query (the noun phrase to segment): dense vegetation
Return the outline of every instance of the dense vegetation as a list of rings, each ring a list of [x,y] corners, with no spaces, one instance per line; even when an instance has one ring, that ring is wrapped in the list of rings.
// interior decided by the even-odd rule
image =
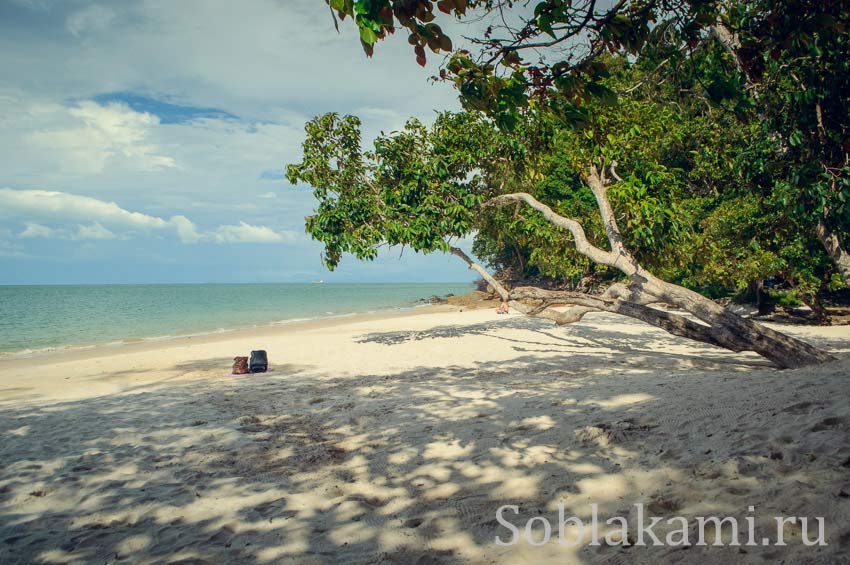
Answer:
[[[348,0],[329,2],[335,16],[355,18],[367,54],[385,34],[405,27],[419,63],[428,49],[453,53],[440,76],[455,83],[466,111],[442,114],[430,128],[411,120],[402,131],[379,137],[370,151],[361,147],[358,118],[328,114],[308,122],[303,162],[288,168],[288,180],[313,185],[319,205],[306,230],[325,245],[324,261],[332,269],[346,253],[372,260],[381,245],[404,245],[421,252],[450,251],[467,261],[520,309],[567,324],[591,310],[614,311],[647,321],[674,333],[736,350],[755,350],[783,367],[827,360],[828,355],[734,315],[704,297],[748,291],[766,310],[772,297],[803,301],[823,320],[823,294],[850,284],[850,259],[844,246],[850,235],[850,147],[848,29],[850,6],[847,2],[622,2],[602,11],[591,1],[542,0],[531,12],[508,1]],[[453,51],[451,42],[436,24],[434,9],[462,18],[496,12],[503,25],[488,27],[474,43],[479,52]],[[612,284],[600,298],[574,292],[515,286],[534,275],[572,290],[586,290],[589,281]],[[497,281],[450,242],[475,235],[474,254],[501,275]],[[659,300],[692,312],[700,323],[647,306]],[[565,314],[550,309],[550,305],[574,304]]]

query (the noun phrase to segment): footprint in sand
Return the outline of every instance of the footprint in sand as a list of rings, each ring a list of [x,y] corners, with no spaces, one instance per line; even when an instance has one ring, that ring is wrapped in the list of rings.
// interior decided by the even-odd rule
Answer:
[[[3,541],[4,544],[9,545],[14,545],[20,540],[25,538],[26,536],[22,534],[17,534],[19,535],[14,535],[7,538]]]
[[[781,411],[797,415],[809,413],[814,411],[814,407],[818,409],[822,408],[822,404],[809,401],[802,401],[786,407]]]
[[[280,498],[275,500],[264,503],[254,507],[253,511],[259,514],[263,518],[270,518],[274,517],[289,518],[297,515],[297,511],[293,510],[285,510],[287,503],[287,498]]]
[[[359,494],[353,494],[348,497],[348,500],[356,502],[362,503],[372,508],[376,508],[384,506],[388,503],[388,500],[375,496],[370,496]]]
[[[234,529],[228,525],[224,525],[215,533],[211,536],[207,538],[207,543],[219,545],[223,545],[226,547],[230,547],[231,541],[235,534]]]
[[[824,431],[833,428],[841,426],[845,423],[845,419],[838,417],[827,417],[822,420],[811,428],[811,431],[814,432]]]

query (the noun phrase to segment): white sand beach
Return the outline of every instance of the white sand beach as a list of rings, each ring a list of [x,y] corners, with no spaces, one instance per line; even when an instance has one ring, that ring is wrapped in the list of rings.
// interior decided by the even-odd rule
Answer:
[[[0,361],[0,563],[161,563],[453,563],[840,563],[850,552],[850,327],[783,327],[784,331],[836,352],[840,361],[815,368],[777,372],[759,357],[700,346],[627,319],[594,313],[566,328],[516,315],[498,316],[492,311],[434,307],[398,315],[373,315]],[[636,502],[657,517],[754,517],[759,545],[704,547],[559,545],[557,535],[558,503],[572,516],[588,519],[594,502],[600,517],[636,518]],[[545,516],[555,528],[550,543],[535,547],[522,538],[513,546],[495,545],[495,536],[510,540],[511,532],[496,521],[496,510],[503,505],[518,505],[518,514],[505,514],[521,531],[529,517]],[[762,534],[776,538],[775,516],[824,517],[826,546],[804,546],[799,523],[784,525],[785,546],[761,545]],[[273,371],[263,375],[229,376],[233,355],[247,355],[251,349],[267,349]],[[662,524],[654,530],[663,537],[673,526]]]

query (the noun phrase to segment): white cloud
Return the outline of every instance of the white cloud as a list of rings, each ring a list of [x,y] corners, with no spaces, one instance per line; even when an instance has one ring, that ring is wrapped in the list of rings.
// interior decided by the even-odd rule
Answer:
[[[182,215],[176,215],[171,218],[170,222],[175,228],[179,237],[183,243],[191,244],[196,243],[201,240],[203,236],[198,232],[194,223],[186,217]]]
[[[43,225],[35,223],[27,223],[25,229],[18,236],[23,239],[36,238],[52,238],[55,234],[53,229]]]
[[[255,226],[248,224],[243,221],[238,226],[234,225],[222,225],[212,234],[213,240],[220,243],[270,243],[287,241],[291,241],[295,239],[294,233],[288,232],[277,232],[266,226]]]
[[[39,190],[18,190],[7,188],[0,188],[0,214],[24,216],[28,219],[39,218],[60,218],[66,220],[94,221],[108,224],[140,229],[158,229],[166,227],[170,224],[161,218],[123,209],[114,202],[107,202],[90,197],[60,192]]]
[[[267,199],[273,199],[277,197],[277,193],[269,191],[263,194],[259,195],[260,198]]]
[[[422,69],[416,63],[405,33],[398,33],[376,47],[373,59],[367,59],[358,45],[357,28],[349,21],[343,22],[337,34],[325,3],[314,0],[261,0],[239,3],[237,12],[228,0],[151,0],[144,2],[103,2],[115,14],[107,14],[102,7],[91,6],[82,10],[68,2],[59,2],[52,13],[66,13],[58,23],[64,31],[73,31],[88,39],[93,30],[91,50],[75,36],[32,38],[38,49],[32,50],[28,44],[17,47],[20,51],[31,50],[22,57],[12,56],[0,62],[0,71],[6,76],[32,76],[50,89],[49,94],[68,95],[68,84],[74,85],[74,92],[104,92],[137,89],[143,85],[148,91],[183,95],[194,104],[228,109],[236,114],[268,119],[279,108],[293,109],[308,106],[324,111],[336,110],[347,112],[366,106],[396,110],[404,118],[410,115],[428,116],[435,107],[457,106],[455,93],[449,84],[429,84],[426,79],[436,74],[441,57],[429,54],[428,68]],[[459,46],[467,27],[443,16],[441,23]],[[58,76],[68,77],[62,80],[48,80]]]
[[[47,128],[28,132],[23,137],[25,142],[36,150],[55,155],[65,168],[75,172],[92,173],[102,173],[111,159],[122,159],[129,162],[136,170],[151,171],[177,167],[176,159],[162,154],[159,145],[148,140],[160,121],[158,117],[146,112],[137,112],[125,104],[114,102],[103,105],[90,101],[84,101],[73,107],[51,104],[30,106],[30,114],[38,117],[40,122],[49,124]]]
[[[70,236],[71,239],[78,240],[101,240],[114,239],[118,236],[114,233],[100,224],[95,222],[89,225],[79,225],[76,232]]]
[[[8,240],[13,236],[11,229],[6,228],[0,228],[0,257],[24,257],[21,246]]]
[[[82,191],[122,199],[131,192],[147,206],[178,204],[185,211],[196,203],[207,202],[226,210],[256,208],[264,200],[257,197],[245,200],[245,194],[261,194],[287,186],[283,180],[277,180],[272,188],[268,181],[257,178],[262,172],[300,158],[300,143],[303,136],[303,122],[296,127],[269,123],[240,122],[232,119],[201,119],[178,123],[160,123],[156,117],[142,112],[126,113],[136,119],[138,127],[119,127],[121,112],[110,122],[100,114],[110,115],[102,106],[89,102],[76,109],[94,104],[93,116],[88,119],[104,118],[90,126],[78,115],[72,115],[69,107],[38,96],[34,98],[21,91],[0,87],[0,185],[53,187],[70,192]],[[308,210],[304,209],[290,219],[298,222]],[[283,204],[293,192],[284,193],[277,199]],[[139,146],[148,147],[150,152],[132,153]],[[168,218],[178,211],[164,210],[161,215]],[[234,186],[241,186],[245,191],[233,191]],[[142,129],[147,137],[135,135]],[[255,218],[245,217],[248,222],[256,223]],[[139,116],[149,116],[147,123]]]
[[[109,7],[93,4],[71,15],[67,18],[66,27],[71,34],[75,36],[79,36],[85,33],[95,32],[107,29],[115,18],[115,12]]]
[[[408,115],[431,121],[435,109],[457,108],[456,94],[449,84],[428,84],[441,58],[430,55],[427,70],[417,67],[405,34],[396,34],[378,47],[370,60],[360,50],[355,26],[347,20],[337,35],[325,3],[314,0],[264,0],[235,4],[226,0],[111,2],[104,0],[11,0],[0,18],[0,83],[0,187],[35,188],[93,197],[105,205],[116,201],[126,213],[141,212],[151,218],[147,227],[90,214],[41,211],[7,212],[0,201],[0,216],[13,230],[5,254],[39,249],[31,279],[61,281],[72,275],[52,263],[75,260],[65,255],[69,244],[36,246],[37,239],[19,239],[27,221],[52,229],[57,242],[96,222],[116,235],[116,243],[92,241],[105,266],[108,251],[129,262],[126,276],[135,280],[222,280],[222,257],[238,257],[249,263],[267,253],[286,253],[286,269],[295,272],[320,271],[319,244],[302,235],[303,219],[316,205],[308,186],[291,191],[283,178],[262,178],[263,171],[280,171],[285,164],[300,161],[305,120],[328,111],[363,114],[363,143],[368,146],[374,133],[400,128]],[[187,120],[158,102],[221,110],[236,118]],[[12,260],[0,263],[0,281],[22,280],[25,269]],[[367,268],[349,260],[338,274],[380,271],[385,255]],[[271,250],[276,244],[217,246],[250,238],[275,241],[278,248],[295,239],[287,249]],[[414,255],[404,254],[411,279],[419,276]],[[168,256],[173,262],[166,270],[150,256]],[[240,222],[277,233],[250,233]],[[105,104],[103,100],[124,98],[130,105]],[[95,278],[108,280],[110,268],[101,268]],[[460,31],[446,28],[459,45]],[[398,271],[388,271],[388,278],[399,280]],[[435,276],[428,266],[420,274]],[[238,276],[254,277],[247,269]],[[263,197],[272,190],[277,198]]]
[[[76,230],[49,227],[41,224],[30,222],[26,222],[24,230],[17,236],[21,239],[29,239],[38,238],[49,239],[84,240],[100,240],[115,239],[117,235],[97,222],[86,225],[81,224],[77,226]]]
[[[155,216],[127,210],[112,202],[105,202],[91,197],[51,191],[0,188],[0,217],[8,217],[25,220],[25,229],[17,236],[22,239],[47,238],[78,240],[98,240],[113,239],[119,236],[103,224],[126,230],[156,230],[173,229],[183,243],[213,242],[222,244],[237,243],[269,243],[292,242],[297,238],[292,231],[276,231],[264,225],[257,226],[241,221],[239,225],[222,225],[209,232],[201,232],[191,220],[183,215],[175,215],[168,220]],[[35,222],[35,218],[60,223],[71,221],[83,221],[88,223],[77,225],[75,230],[59,227],[51,227]]]

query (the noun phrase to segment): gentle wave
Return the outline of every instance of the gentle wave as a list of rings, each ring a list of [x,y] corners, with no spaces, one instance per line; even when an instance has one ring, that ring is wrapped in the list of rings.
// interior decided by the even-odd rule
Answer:
[[[314,309],[314,315],[302,316],[295,315],[291,317],[247,323],[239,321],[231,326],[219,326],[215,328],[195,331],[143,335],[125,336],[99,341],[95,339],[86,343],[53,344],[42,347],[25,347],[18,350],[0,351],[0,359],[28,358],[48,354],[64,352],[89,350],[95,348],[125,346],[131,344],[194,338],[252,329],[271,327],[315,320],[345,318],[360,315],[413,309],[429,305],[419,301],[438,292],[433,292],[438,285],[424,285],[424,289],[416,285],[347,285],[344,290],[368,291],[373,297],[376,293],[382,295],[386,294],[388,288],[399,286],[408,290],[407,294],[419,292],[411,302],[410,296],[404,296],[401,304],[370,304],[365,308],[339,313],[339,310],[322,310]],[[470,285],[447,285],[453,290],[465,290]],[[332,289],[337,285],[320,285],[326,295],[328,289]],[[245,285],[250,290],[256,290],[256,285]],[[356,304],[350,303],[343,310],[353,308]],[[96,287],[99,293],[103,293],[103,287]],[[208,289],[210,285],[198,285]],[[228,312],[232,310],[228,304]],[[121,331],[116,326],[115,331]]]

